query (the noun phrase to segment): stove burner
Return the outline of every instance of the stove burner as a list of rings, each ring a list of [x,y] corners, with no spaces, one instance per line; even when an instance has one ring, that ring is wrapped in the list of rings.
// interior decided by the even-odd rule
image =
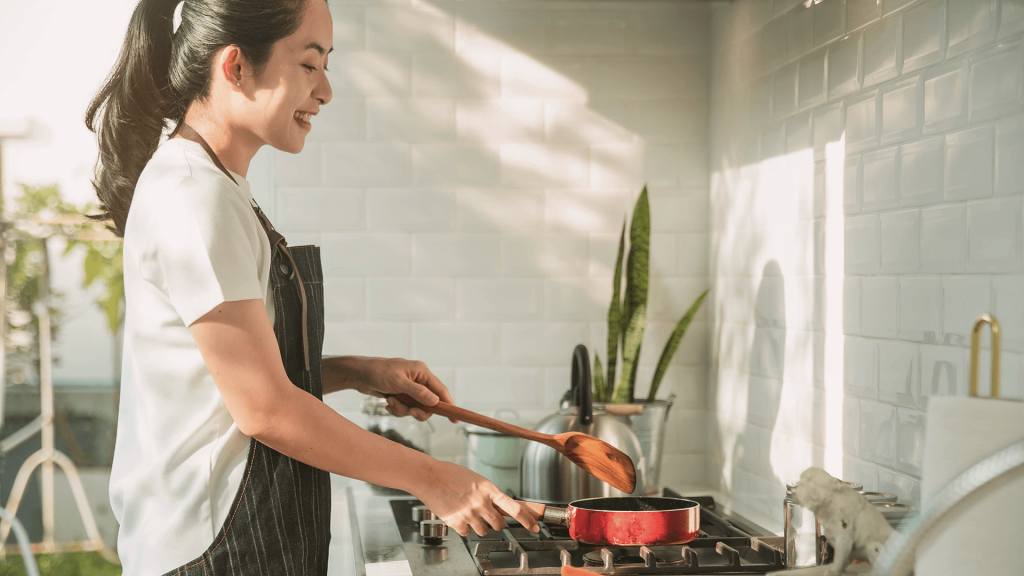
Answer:
[[[621,547],[608,549],[610,553],[614,567],[618,568],[635,567],[643,567],[648,564],[648,560],[653,554],[655,563],[657,567],[679,566],[686,565],[686,561],[680,552],[681,548],[676,550],[660,548],[655,550],[645,547]],[[586,566],[605,566],[604,550],[595,550],[582,555]]]

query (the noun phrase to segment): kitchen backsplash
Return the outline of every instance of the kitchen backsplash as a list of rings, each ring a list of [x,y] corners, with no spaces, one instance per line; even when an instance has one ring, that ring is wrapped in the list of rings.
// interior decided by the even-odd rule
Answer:
[[[1003,396],[1021,397],[1024,390],[1024,280],[1022,264],[1022,198],[1024,179],[1024,2],[1007,0],[831,0],[804,3],[791,0],[744,0],[716,5],[713,10],[710,235],[710,273],[715,289],[711,335],[710,444],[712,479],[748,507],[780,519],[783,490],[806,466],[824,464],[828,439],[826,373],[842,380],[841,432],[842,476],[873,490],[895,493],[904,501],[918,502],[927,401],[933,395],[967,395],[971,325],[980,312],[994,312],[1003,326]],[[987,389],[990,355],[982,354],[981,389]],[[841,284],[828,282],[827,269],[845,276]],[[829,313],[829,296],[843,304]]]
[[[708,285],[708,113],[711,10],[709,5],[668,2],[332,2],[336,41],[328,65],[334,96],[318,117],[301,154],[260,153],[250,176],[256,196],[291,243],[322,245],[327,299],[325,353],[397,356],[423,360],[448,385],[459,405],[483,411],[511,407],[534,419],[554,411],[568,386],[572,348],[581,341],[605,357],[605,324],[619,229],[645,181],[650,187],[653,225],[649,325],[639,380],[646,385],[675,321]],[[662,479],[677,484],[705,481],[708,314],[706,306],[684,340],[662,389],[677,395]],[[453,459],[465,452],[448,422],[438,422],[435,451]],[[359,422],[357,395],[344,393],[328,403]]]

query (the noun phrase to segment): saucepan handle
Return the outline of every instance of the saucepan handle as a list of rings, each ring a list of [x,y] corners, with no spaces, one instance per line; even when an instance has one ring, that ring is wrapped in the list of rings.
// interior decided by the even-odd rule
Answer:
[[[551,524],[569,525],[569,516],[568,509],[564,508],[551,507],[540,503],[526,501],[516,500],[535,520]],[[512,516],[499,507],[497,509],[505,516]]]

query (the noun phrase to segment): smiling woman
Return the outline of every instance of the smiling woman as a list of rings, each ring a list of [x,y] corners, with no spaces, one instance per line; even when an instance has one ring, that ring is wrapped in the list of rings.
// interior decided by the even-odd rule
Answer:
[[[500,507],[536,530],[536,523],[512,500],[480,476],[363,430],[322,403],[322,394],[351,388],[378,397],[406,394],[427,406],[452,399],[446,387],[421,362],[348,356],[322,359],[324,294],[318,246],[289,247],[253,199],[245,176],[251,159],[264,144],[292,154],[302,151],[313,117],[333,96],[325,73],[333,36],[333,22],[325,0],[140,0],[135,9],[117,65],[88,110],[86,123],[98,136],[100,155],[94,186],[115,231],[124,238],[125,318],[121,397],[110,492],[112,508],[120,526],[118,549],[126,574],[325,574],[330,535],[331,472],[410,492],[462,535],[505,526]],[[398,416],[430,417],[422,408],[411,408],[391,397],[387,409]]]

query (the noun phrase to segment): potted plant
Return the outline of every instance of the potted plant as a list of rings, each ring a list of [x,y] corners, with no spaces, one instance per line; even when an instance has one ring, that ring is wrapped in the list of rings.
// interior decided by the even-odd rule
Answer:
[[[636,401],[634,395],[641,347],[646,326],[649,278],[650,224],[650,209],[646,185],[637,199],[629,229],[629,248],[625,272],[625,291],[622,293],[623,271],[623,259],[626,243],[626,222],[622,228],[613,278],[613,292],[608,314],[607,377],[603,370],[599,356],[595,353],[593,382],[595,403],[602,402],[606,411],[628,417],[640,441],[647,465],[645,472],[647,487],[657,489],[665,426],[674,397],[664,400],[656,399],[658,389],[688,327],[708,294],[707,289],[697,298],[678,322],[663,349],[652,379],[646,400]]]

